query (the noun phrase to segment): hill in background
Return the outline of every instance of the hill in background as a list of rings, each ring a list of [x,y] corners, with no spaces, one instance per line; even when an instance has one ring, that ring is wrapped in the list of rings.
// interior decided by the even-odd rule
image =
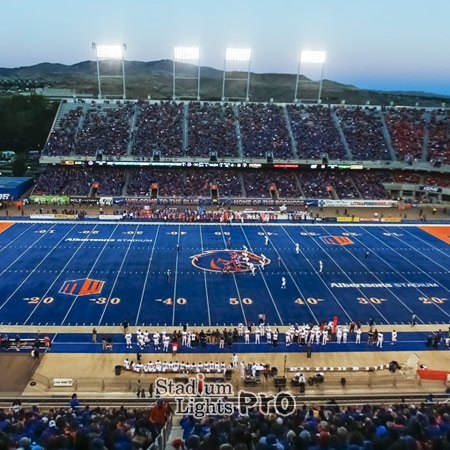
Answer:
[[[97,95],[97,67],[95,61],[84,61],[73,65],[46,63],[15,68],[0,68],[0,78],[7,83],[29,80],[43,86],[71,89],[80,94]],[[339,103],[344,100],[348,104],[363,104],[367,102],[378,105],[388,105],[392,102],[397,105],[414,105],[418,103],[422,106],[440,106],[442,102],[449,101],[450,97],[421,92],[389,92],[366,90],[325,79],[323,83],[322,99],[323,103]],[[147,62],[133,61],[126,61],[125,67],[127,91],[127,97],[145,99],[150,95],[152,99],[170,99],[172,95],[172,73],[173,67],[171,59]],[[252,73],[250,80],[250,101],[266,102],[272,99],[277,102],[293,102],[296,75],[267,73],[263,74]],[[220,100],[222,85],[222,71],[209,67],[201,67],[201,88],[200,95],[202,100]],[[116,95],[121,94],[120,79],[109,79],[104,82],[103,87],[105,94]],[[229,82],[227,89],[227,97],[244,97],[244,83]],[[303,84],[300,98],[317,98],[318,82]],[[182,91],[191,96],[197,95],[195,81],[179,80],[178,85]],[[114,72],[111,63],[107,61],[102,63],[106,75]],[[184,71],[194,70],[193,66],[177,63],[177,67]],[[301,80],[309,80],[302,76]]]

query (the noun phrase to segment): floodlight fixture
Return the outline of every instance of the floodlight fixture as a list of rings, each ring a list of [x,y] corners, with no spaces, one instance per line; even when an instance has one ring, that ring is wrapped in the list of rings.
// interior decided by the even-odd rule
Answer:
[[[173,100],[185,98],[195,98],[196,100],[200,100],[200,52],[199,47],[190,47],[178,46],[174,47],[173,58]],[[196,82],[197,92],[197,96],[181,95],[177,95],[177,80],[190,80]],[[197,66],[195,76],[186,74],[188,72],[192,73],[192,69],[186,64],[182,65],[182,70],[184,70],[185,75],[177,75],[177,62],[191,64]]]
[[[200,55],[198,47],[174,47],[174,60],[183,61],[199,61],[199,55]]]
[[[124,50],[123,46],[119,45],[96,45],[96,49],[97,57],[100,59],[116,59],[120,60],[123,56]]]
[[[303,50],[300,54],[297,73],[295,86],[294,103],[301,101],[306,102],[314,102],[321,103],[321,95],[322,91],[324,70],[326,58],[326,51],[321,51]],[[319,87],[317,99],[308,99],[298,100],[298,94],[300,81],[301,65],[303,64],[310,64],[321,65],[321,71],[319,83]],[[303,80],[302,83],[314,83],[314,81],[310,80]]]
[[[302,63],[324,64],[326,59],[326,52],[324,51],[313,51],[305,50],[301,52],[300,61]]]
[[[93,41],[92,46],[96,53],[97,65],[98,91],[98,97],[100,100],[103,96],[102,91],[101,78],[118,78],[122,79],[122,84],[123,90],[122,97],[125,101],[126,97],[125,66],[125,52],[127,48],[126,44],[118,45],[113,45],[97,44]],[[113,60],[120,61],[121,67],[121,75],[102,75],[100,68],[100,61],[104,61],[106,60]]]
[[[225,52],[222,88],[222,101],[231,100],[229,99],[249,101],[250,66],[252,52],[250,48],[227,48]],[[231,97],[225,96],[227,81],[235,83],[238,82],[245,82],[245,97],[235,95]],[[230,68],[229,65],[233,63],[233,66],[240,63],[241,67],[238,71],[234,67],[232,72],[237,73],[245,73],[245,76],[236,75],[234,76],[227,76],[227,72],[231,72]]]
[[[226,55],[225,57],[226,61],[241,61],[246,62],[250,61],[251,55],[251,49],[247,48],[227,48],[226,51]]]

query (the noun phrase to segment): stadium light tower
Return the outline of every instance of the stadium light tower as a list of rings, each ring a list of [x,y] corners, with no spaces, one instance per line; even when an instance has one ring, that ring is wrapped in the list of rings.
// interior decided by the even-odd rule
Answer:
[[[247,48],[227,48],[225,53],[224,64],[223,76],[222,91],[222,102],[228,99],[225,94],[226,88],[226,82],[231,81],[246,82],[245,97],[231,97],[234,99],[245,99],[245,101],[249,101],[249,94],[250,72],[251,53],[251,49]],[[227,71],[229,71],[229,66],[233,63],[238,63],[244,64],[245,70],[241,70],[237,71],[247,73],[246,77],[227,77]]]
[[[326,59],[326,51],[313,51],[305,50],[301,52],[299,60],[297,73],[296,80],[294,100],[295,104],[299,101],[298,97],[298,93],[300,81],[299,78],[302,64],[321,64],[321,72],[319,84],[319,88],[317,100],[317,104],[321,102],[321,96],[325,63]],[[308,81],[304,80],[303,83],[312,83],[315,81]],[[306,101],[315,101],[315,99],[303,99]]]
[[[196,80],[197,84],[197,93],[196,97],[190,96],[185,95],[184,98],[195,98],[200,101],[200,66],[199,61],[200,53],[198,47],[174,47],[173,66],[173,100],[179,99],[183,96],[176,96],[176,80]],[[176,66],[177,62],[185,63],[190,64],[196,63],[197,67],[195,76],[187,76],[189,75],[181,76],[177,76],[176,70]]]
[[[118,45],[109,45],[97,44],[93,41],[92,48],[96,51],[97,67],[98,89],[98,98],[102,99],[101,78],[121,78],[122,80],[123,92],[122,96],[125,101],[126,97],[125,69],[125,52],[127,48],[126,44]],[[103,61],[107,61],[107,60],[111,61],[112,60],[121,61],[121,75],[102,75],[100,69],[100,62]]]

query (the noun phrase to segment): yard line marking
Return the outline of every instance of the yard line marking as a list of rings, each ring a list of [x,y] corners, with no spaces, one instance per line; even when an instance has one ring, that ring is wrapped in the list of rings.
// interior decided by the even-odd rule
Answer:
[[[205,288],[206,298],[207,303],[208,323],[210,327],[211,325],[210,306],[209,299],[207,283],[206,271],[203,271]],[[203,244],[202,229],[202,225],[200,225],[199,228],[200,233],[201,251],[203,254],[204,250]]]
[[[34,267],[27,276],[13,292],[3,303],[0,307],[0,310],[8,303],[15,294],[24,284],[38,268],[58,246],[65,238],[76,226],[75,224],[63,237],[60,241],[55,244],[52,248],[46,255],[45,257],[41,259],[39,263]],[[47,235],[47,233],[44,233],[38,240],[42,239],[43,237]],[[31,249],[31,245],[27,250]],[[23,254],[19,256],[19,257],[23,255]],[[55,223],[53,226],[56,225]],[[52,229],[53,227],[49,228]]]
[[[378,282],[383,283],[381,279],[376,276],[376,272],[372,271],[360,260],[345,247],[343,248],[352,255],[354,259],[356,259],[359,263],[361,265],[367,269],[368,273],[378,280]],[[389,288],[387,286],[385,289],[389,291],[410,313],[414,312]],[[355,236],[352,236],[352,238],[360,243],[364,248],[371,250],[370,248]],[[383,259],[375,252],[372,253],[377,257],[395,271],[394,267],[392,266]],[[397,273],[402,276],[402,278],[409,282],[410,281],[399,272]],[[345,228],[340,227],[343,232],[346,232]],[[418,319],[423,323],[424,323],[422,319]],[[331,236],[331,235],[327,230],[326,232]]]
[[[10,241],[0,249],[0,253],[6,249],[11,246],[11,244],[21,237],[22,235],[30,230],[37,224],[35,223],[30,226],[25,230],[17,236],[17,237]],[[20,247],[21,248],[23,248],[22,244]],[[46,234],[45,232],[44,235]]]
[[[62,273],[66,268],[81,248],[86,241],[82,241],[78,248],[72,255],[61,270],[60,269],[59,273],[54,279],[52,283],[48,289],[46,291],[39,301],[33,309],[25,321],[24,326],[28,320],[29,320],[43,300],[48,294],[57,281],[61,276]],[[86,239],[88,239],[97,226],[98,225],[97,223],[88,235],[87,235]]]
[[[123,258],[112,287],[105,306],[104,305],[103,311],[99,320],[98,324],[100,325],[102,321],[108,306],[116,285],[126,259],[130,249],[139,227],[139,223],[135,229],[132,238],[131,238],[129,243],[125,254]]]
[[[394,237],[407,245],[411,248],[418,253],[443,269],[446,273],[450,274],[450,270],[449,270],[440,264],[438,263],[433,259],[427,256],[421,252],[416,249],[412,246],[395,235]],[[449,292],[450,292],[450,290],[448,289],[444,286],[438,281],[429,275],[422,269],[410,261],[402,255],[393,247],[389,246],[391,249],[400,255],[405,259],[410,262],[410,264],[417,268],[419,270],[423,273],[424,273],[431,279],[437,283],[442,287]],[[369,232],[371,234],[377,239],[380,240],[380,239],[371,233]]]
[[[271,292],[267,284],[263,271],[260,266],[258,266],[259,272],[261,276],[266,287],[268,293],[271,299],[278,316],[282,326],[284,323],[279,312]],[[241,228],[243,234],[244,234],[246,241],[249,246],[250,250],[254,253],[251,245],[243,228],[242,226]]]
[[[309,235],[306,237],[310,237],[322,250],[335,264],[340,270],[343,275],[354,284],[354,280],[349,276],[347,272],[345,272],[332,256],[323,248],[321,244],[316,241],[314,236],[309,236]],[[369,302],[369,303],[378,313],[385,321],[388,325],[390,323],[389,322],[385,316],[379,311],[373,303]],[[360,288],[356,288],[361,294],[363,297],[367,297],[364,293]]]
[[[450,254],[445,252],[432,244],[413,234],[406,229],[404,231],[413,237],[423,242],[429,246],[433,248],[444,255],[445,256],[450,258]],[[419,229],[421,228],[419,227],[418,227]]]
[[[314,266],[303,252],[302,248],[300,246],[300,252],[305,258],[305,259],[310,265],[315,273],[322,282],[325,287],[333,297],[349,320],[352,322],[353,320],[336,296],[325,282],[317,271]],[[294,244],[296,243],[295,242],[291,236],[285,229],[282,225],[282,228],[285,233],[292,242]],[[312,312],[311,308],[308,306],[308,302],[305,301],[305,305],[306,303],[309,309],[310,308],[311,312],[315,318],[315,319],[318,325],[320,323],[319,322]],[[304,299],[306,299],[306,297],[302,294],[300,290],[299,291]]]
[[[241,309],[243,316],[244,320],[244,324],[247,325],[248,324],[244,309],[243,307],[241,295],[237,284],[236,278],[234,273],[232,273],[233,278],[237,294],[239,299],[239,303],[241,307]],[[222,225],[220,225],[221,234],[224,242],[225,248],[228,249],[226,241],[224,235],[222,227]]]
[[[117,229],[119,225],[117,223],[111,234],[107,239],[106,241],[93,264],[86,278],[90,278],[92,272],[93,272],[94,268],[110,241],[110,240]],[[61,325],[63,325],[74,305],[79,296],[80,295],[77,295],[72,302],[72,303],[61,323]]]
[[[410,264],[417,268],[419,270],[429,278],[439,285],[448,292],[450,292],[450,290],[443,285],[438,281],[419,267],[417,266],[407,258],[400,253],[393,247],[389,246],[390,249],[396,253]],[[437,304],[433,302],[434,305],[439,309],[446,315],[450,318],[450,314],[445,311],[442,307]],[[367,232],[372,235],[377,240],[382,241],[378,237],[369,231]],[[423,294],[425,297],[429,297],[427,295]],[[422,292],[418,288],[419,292]],[[423,253],[419,252],[417,252],[421,254]],[[449,274],[450,272],[446,270]]]
[[[272,239],[266,232],[261,224],[260,227],[263,232],[266,236],[268,236],[270,244],[273,248],[274,249],[276,254],[280,257],[280,260],[283,264],[286,269],[287,272],[302,298],[306,298],[303,294],[303,293],[292,274],[284,260],[279,253],[277,248],[272,241]],[[308,303],[309,302],[305,302],[305,304],[317,324],[319,324],[319,322],[311,307]],[[277,272],[277,275],[279,275],[279,272]]]
[[[176,257],[175,268],[174,281],[173,302],[172,327],[173,326],[175,326],[175,321],[176,301],[177,281],[178,264],[179,256],[178,246],[179,246],[181,232],[181,225],[178,225],[177,245],[176,250]]]
[[[147,268],[144,284],[141,294],[141,296],[138,310],[135,323],[135,326],[137,326],[143,302],[145,290],[147,285],[150,270],[151,264],[153,260],[153,254],[155,249],[156,241],[157,240],[160,227],[160,225],[158,225],[153,244],[149,261]]]
[[[0,277],[14,265],[23,255],[33,248],[34,245],[43,238],[48,235],[51,235],[48,233],[43,233],[43,234],[31,244],[28,246],[26,246],[26,248],[23,252],[19,254],[15,260],[11,263],[0,273]],[[51,230],[56,224],[55,224],[49,229]],[[74,227],[70,228],[73,229]],[[71,231],[70,229],[69,232]]]

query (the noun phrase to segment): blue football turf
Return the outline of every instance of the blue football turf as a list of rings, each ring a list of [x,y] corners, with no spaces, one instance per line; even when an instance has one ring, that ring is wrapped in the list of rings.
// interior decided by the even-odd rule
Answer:
[[[450,246],[417,226],[263,225],[197,225],[175,224],[78,222],[50,223],[20,221],[0,233],[0,324],[53,325],[115,325],[126,319],[133,325],[178,326],[183,323],[208,326],[236,324],[247,321],[258,322],[258,315],[265,314],[268,324],[283,324],[328,321],[336,314],[341,322],[356,320],[366,324],[371,318],[378,324],[401,324],[410,322],[412,313],[417,313],[419,323],[449,323],[450,314]],[[262,270],[258,266],[254,276],[249,272],[222,273],[220,269],[230,257],[231,250],[242,250],[244,245],[256,255],[263,254],[272,261]],[[286,289],[281,289],[281,277],[286,277]],[[450,227],[443,226],[444,234],[450,235]],[[295,242],[300,244],[300,254],[295,252]],[[319,273],[319,261],[323,261],[323,273]],[[169,281],[165,275],[168,269],[172,271]],[[270,236],[266,246],[264,236]]]

